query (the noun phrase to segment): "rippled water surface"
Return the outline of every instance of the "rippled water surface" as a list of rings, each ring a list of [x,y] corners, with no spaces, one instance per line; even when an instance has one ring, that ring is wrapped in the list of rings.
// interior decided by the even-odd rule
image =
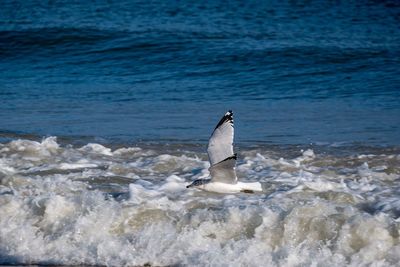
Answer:
[[[400,128],[400,7],[397,1],[344,1],[340,3],[321,1],[260,1],[212,1],[208,2],[188,1],[145,1],[85,2],[3,1],[0,13],[0,130],[22,133],[64,136],[99,136],[107,139],[128,141],[149,140],[206,140],[209,134],[210,121],[232,108],[240,118],[237,122],[238,140],[291,144],[323,142],[365,142],[379,144],[399,144]]]

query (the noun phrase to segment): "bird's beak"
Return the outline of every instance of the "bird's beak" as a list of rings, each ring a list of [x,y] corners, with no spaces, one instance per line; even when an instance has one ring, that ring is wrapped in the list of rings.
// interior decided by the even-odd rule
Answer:
[[[192,185],[187,185],[186,188],[190,188],[191,186]]]

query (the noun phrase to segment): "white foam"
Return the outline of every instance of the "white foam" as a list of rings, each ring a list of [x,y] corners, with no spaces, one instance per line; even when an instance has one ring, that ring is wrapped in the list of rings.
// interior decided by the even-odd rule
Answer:
[[[264,194],[221,195],[185,189],[188,182],[208,175],[208,162],[190,153],[169,155],[168,151],[133,147],[113,150],[99,144],[89,144],[80,148],[60,146],[53,137],[41,141],[18,140],[2,145],[0,153],[0,263],[33,264],[82,264],[116,266],[164,265],[213,266],[320,266],[328,264],[332,266],[392,266],[400,261],[400,248],[398,233],[400,228],[398,195],[400,191],[398,166],[395,160],[397,155],[338,158],[331,156],[326,158],[307,149],[298,157],[279,157],[268,154],[268,150],[242,152],[245,156],[238,163],[237,169],[240,179],[264,182],[268,192]]]
[[[97,167],[97,165],[92,163],[61,163],[58,167],[59,169],[64,170],[82,169],[83,168],[93,168]]]
[[[112,156],[113,154],[110,148],[107,148],[102,145],[93,143],[90,143],[84,146],[79,149],[81,151],[97,154],[105,155],[108,156]]]
[[[8,146],[8,151],[12,151],[19,152],[23,155],[26,156],[33,156],[44,157],[48,157],[58,152],[59,147],[58,143],[56,141],[56,137],[47,137],[49,138],[44,138],[41,142],[26,140],[21,140],[21,139],[10,142]]]

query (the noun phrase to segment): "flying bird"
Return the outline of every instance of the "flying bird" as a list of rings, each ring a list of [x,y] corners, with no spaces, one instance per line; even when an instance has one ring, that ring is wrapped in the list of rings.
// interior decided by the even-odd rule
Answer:
[[[223,116],[215,128],[209,140],[207,151],[211,167],[209,168],[211,179],[198,179],[191,183],[187,188],[196,188],[211,192],[222,193],[237,193],[242,192],[247,193],[262,192],[262,187],[259,182],[247,183],[239,182],[235,170],[237,155],[233,150],[234,129],[233,120],[233,112],[230,110]]]

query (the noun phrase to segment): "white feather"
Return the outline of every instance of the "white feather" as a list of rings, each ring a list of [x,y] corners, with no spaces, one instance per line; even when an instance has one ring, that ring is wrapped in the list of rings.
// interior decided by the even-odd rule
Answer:
[[[225,160],[217,164],[210,167],[209,170],[212,178],[212,182],[219,182],[224,183],[233,184],[237,183],[237,178],[235,169],[236,161],[235,157],[233,157]]]
[[[233,150],[233,140],[234,136],[233,119],[233,113],[229,110],[220,121],[210,137],[207,151],[209,158],[211,166],[212,166],[234,155]]]

